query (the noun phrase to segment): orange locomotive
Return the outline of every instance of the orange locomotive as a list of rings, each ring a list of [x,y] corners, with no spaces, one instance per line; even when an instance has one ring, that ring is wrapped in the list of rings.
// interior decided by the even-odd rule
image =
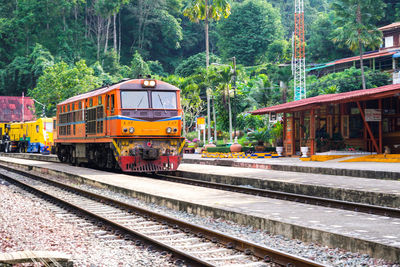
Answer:
[[[73,164],[88,163],[94,164],[101,168],[119,168],[127,172],[148,172],[176,170],[181,161],[184,139],[181,135],[182,121],[181,123],[182,110],[180,104],[180,90],[174,86],[161,81],[149,79],[135,79],[120,82],[111,86],[100,88],[68,99],[57,105],[57,136],[55,140],[56,152],[61,161]]]

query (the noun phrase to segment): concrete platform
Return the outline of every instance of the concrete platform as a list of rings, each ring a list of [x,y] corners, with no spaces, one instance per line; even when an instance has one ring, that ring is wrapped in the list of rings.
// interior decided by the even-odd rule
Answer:
[[[187,164],[183,163],[174,174],[178,176],[200,179],[201,180],[236,185],[250,186],[256,188],[267,189],[333,199],[389,207],[400,208],[400,182],[391,180],[367,179],[366,178],[332,175],[319,174],[299,172],[293,172],[279,171],[251,168],[215,166],[200,164]]]
[[[4,157],[0,157],[0,163],[18,167],[23,169],[42,173],[51,176],[55,174],[101,187],[107,187],[115,191],[153,203],[203,216],[219,217],[245,225],[249,225],[291,238],[299,239],[308,242],[315,242],[332,247],[339,247],[363,253],[367,253],[373,257],[384,258],[390,261],[400,262],[400,219],[358,213],[279,200],[246,195],[242,194],[156,180],[122,174],[109,173],[101,171],[76,167],[58,163],[35,161]]]
[[[346,176],[368,178],[379,179],[400,180],[400,163],[370,162],[340,162],[337,160],[321,162],[311,161],[302,161],[298,158],[283,157],[279,158],[249,159],[227,159],[201,158],[201,154],[184,154],[183,163],[212,165],[264,169],[282,171],[300,172]]]

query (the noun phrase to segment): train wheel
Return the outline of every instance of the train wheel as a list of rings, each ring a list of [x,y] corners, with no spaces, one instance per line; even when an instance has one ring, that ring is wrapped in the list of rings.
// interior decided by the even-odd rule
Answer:
[[[68,156],[68,160],[71,165],[76,166],[77,161],[76,157],[76,153],[74,148],[71,148],[69,151]]]

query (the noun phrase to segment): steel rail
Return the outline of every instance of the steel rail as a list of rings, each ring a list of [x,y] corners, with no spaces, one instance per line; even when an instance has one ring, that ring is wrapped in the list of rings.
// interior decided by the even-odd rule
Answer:
[[[266,189],[251,188],[247,187],[213,182],[206,181],[193,178],[161,174],[147,176],[169,181],[194,185],[211,188],[248,194],[279,199],[314,205],[329,207],[365,213],[386,216],[396,218],[400,218],[400,209],[360,203],[332,199],[285,192]]]
[[[72,186],[68,185],[34,174],[20,170],[16,170],[6,166],[0,165],[0,167],[12,172],[38,180],[42,180],[48,183],[68,190],[77,192],[90,198],[125,209],[130,210],[143,216],[152,218],[160,222],[183,229],[187,231],[191,232],[199,237],[205,238],[213,242],[222,244],[228,248],[244,252],[247,255],[253,255],[267,262],[274,263],[284,266],[294,266],[298,267],[313,266],[326,266],[326,265],[304,258],[253,243],[215,231],[171,217],[145,209],[140,207],[103,196]],[[161,243],[151,238],[139,233],[134,232],[130,229],[90,212],[86,211],[85,209],[69,203],[63,200],[57,200],[80,211],[88,214],[93,217],[134,236],[146,239],[150,242],[183,258],[188,262],[203,266],[215,266],[207,262],[203,262],[195,257],[180,250]],[[50,195],[43,191],[42,194],[56,200],[56,197]],[[10,176],[8,179],[14,181]],[[34,188],[35,191],[39,189]],[[16,183],[22,183],[18,181]]]

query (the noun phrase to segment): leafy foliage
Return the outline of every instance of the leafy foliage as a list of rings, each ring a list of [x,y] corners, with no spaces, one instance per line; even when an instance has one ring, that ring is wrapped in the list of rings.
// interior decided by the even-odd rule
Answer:
[[[342,72],[332,73],[322,77],[314,82],[308,85],[308,93],[307,97],[330,93],[339,93],[357,90],[363,89],[362,88],[361,80],[359,78],[361,75],[361,70],[353,67]],[[372,88],[386,85],[391,83],[391,79],[390,74],[383,72],[370,70],[366,68],[366,80],[367,88]]]
[[[133,56],[131,63],[131,73],[130,78],[138,78],[140,75],[144,77],[147,75],[150,75],[150,69],[148,65],[143,59],[137,50]]]
[[[175,74],[183,77],[187,77],[192,75],[196,73],[196,71],[200,68],[204,68],[206,64],[206,56],[204,52],[203,52],[192,56],[181,62],[177,67],[175,71]],[[220,59],[216,56],[212,54],[210,56],[211,62],[220,62]]]
[[[33,89],[28,91],[28,95],[40,102],[46,104],[46,115],[50,117],[55,115],[56,105],[66,99],[71,97],[88,91],[89,90],[100,86],[101,82],[94,74],[94,70],[86,65],[85,61],[83,60],[77,62],[73,67],[64,62],[60,62],[46,69],[43,74],[38,80],[37,86]],[[41,110],[41,108],[37,108],[36,110]]]
[[[232,7],[232,15],[228,18],[221,21],[218,25],[218,30],[220,37],[218,44],[220,50],[223,58],[229,58],[235,56],[240,64],[247,65],[252,65],[261,63],[259,59],[263,57],[267,50],[269,45],[274,41],[282,37],[282,29],[279,11],[271,6],[272,5],[264,0],[247,0],[241,3],[235,3]]]

